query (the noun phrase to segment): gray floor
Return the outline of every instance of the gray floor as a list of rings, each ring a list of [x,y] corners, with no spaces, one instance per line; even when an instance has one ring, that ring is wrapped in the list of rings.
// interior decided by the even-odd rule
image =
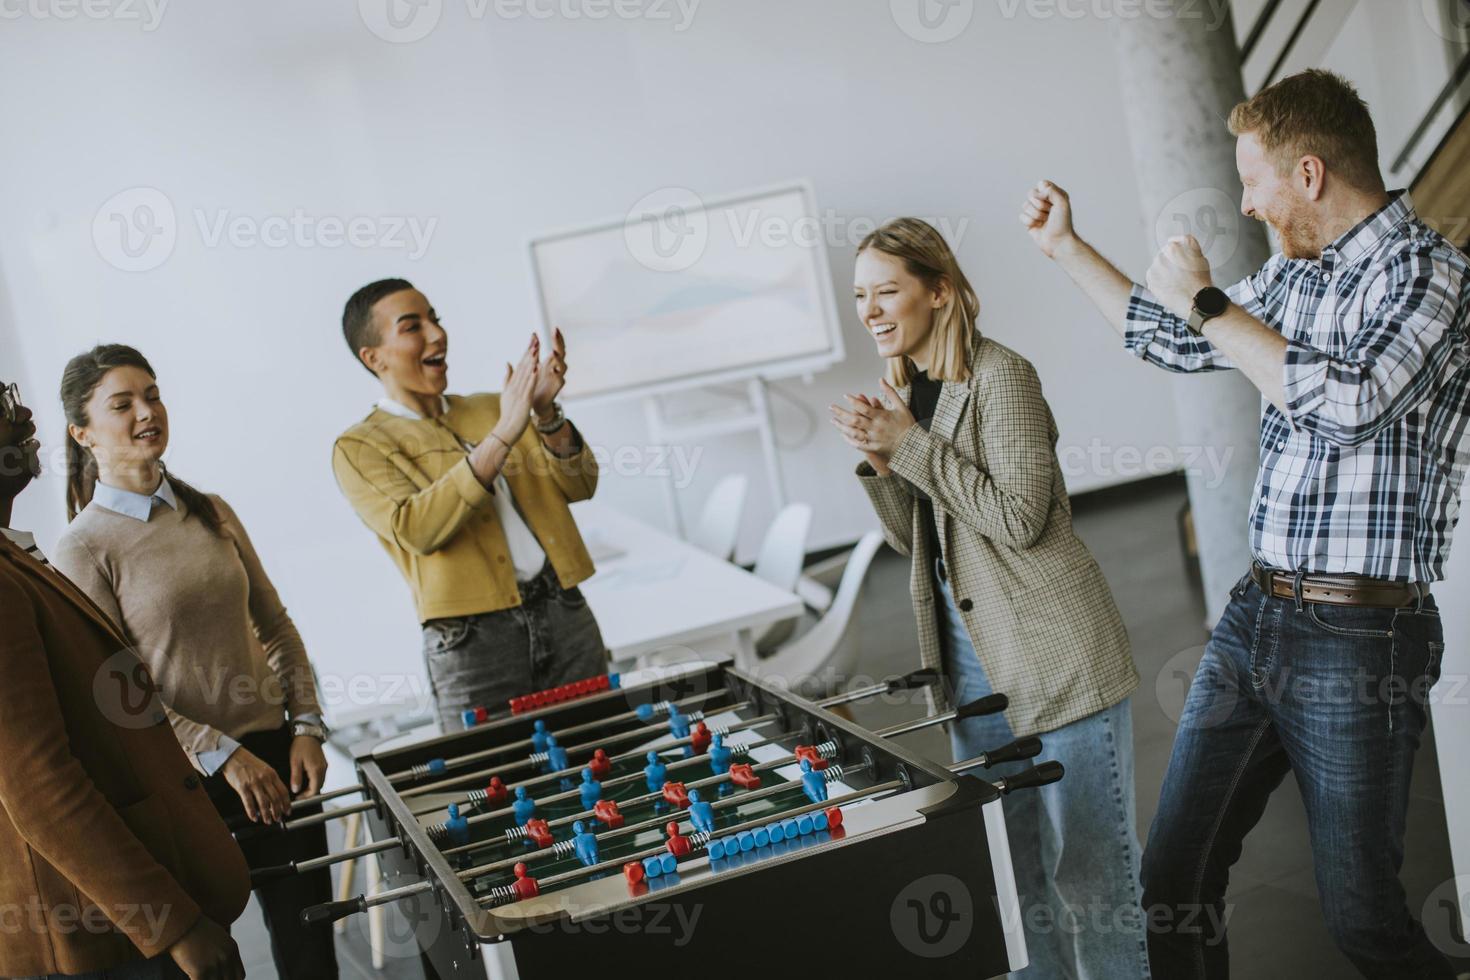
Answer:
[[[1176,535],[1176,517],[1185,500],[1182,485],[1165,480],[1125,494],[1079,501],[1077,528],[1103,566],[1129,628],[1143,685],[1133,701],[1140,838],[1145,836],[1154,812],[1175,728],[1166,708],[1181,701],[1183,685],[1174,672],[1183,659],[1197,658],[1205,641],[1203,601],[1188,572]],[[1338,980],[1357,976],[1334,947],[1321,920],[1301,800],[1290,779],[1276,794],[1235,870],[1230,893],[1233,976],[1245,980]],[[1432,732],[1417,758],[1403,876],[1411,908],[1418,914],[1435,890],[1453,876]],[[874,566],[861,615],[868,672],[878,676],[913,668],[914,623],[908,596],[908,563],[901,557],[886,551]],[[422,977],[413,949],[400,940],[390,942],[384,971],[372,971],[364,919],[358,915],[338,942],[343,977]],[[253,905],[235,928],[251,979],[276,977],[258,910]],[[857,712],[859,723],[875,728],[917,716],[914,707],[877,705]],[[944,736],[932,731],[909,737],[907,744],[940,760],[950,758]],[[1470,961],[1458,961],[1459,968],[1470,978]],[[1427,914],[1447,914],[1432,905]]]

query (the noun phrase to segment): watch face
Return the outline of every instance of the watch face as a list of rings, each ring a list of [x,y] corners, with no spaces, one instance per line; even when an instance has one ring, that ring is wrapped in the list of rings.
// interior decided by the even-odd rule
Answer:
[[[1214,317],[1219,316],[1226,312],[1230,304],[1229,296],[1217,287],[1207,287],[1197,294],[1194,302],[1195,308],[1207,317]]]

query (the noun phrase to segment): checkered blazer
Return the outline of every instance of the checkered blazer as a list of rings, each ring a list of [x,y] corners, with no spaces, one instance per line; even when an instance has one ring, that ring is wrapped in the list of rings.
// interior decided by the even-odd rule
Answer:
[[[865,461],[856,471],[879,516],[887,543],[912,559],[911,592],[919,628],[919,652],[923,666],[942,669],[942,646],[933,563],[913,488],[930,496],[952,591],[969,635],[993,688],[1010,698],[1006,719],[1017,737],[1050,731],[1121,702],[1139,685],[1125,628],[1100,568],[1072,528],[1070,503],[1055,450],[1058,432],[1034,367],[1017,353],[976,333],[971,344],[969,382],[944,382],[929,432],[913,425],[889,461],[892,476],[879,477]],[[936,708],[949,700],[940,693]]]

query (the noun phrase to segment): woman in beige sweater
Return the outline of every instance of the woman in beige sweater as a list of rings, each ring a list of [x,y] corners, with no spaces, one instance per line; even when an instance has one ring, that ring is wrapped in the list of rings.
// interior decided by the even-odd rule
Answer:
[[[65,370],[60,393],[68,423],[68,512],[71,523],[59,541],[54,563],[120,625],[155,677],[174,729],[222,815],[272,823],[287,814],[291,794],[316,795],[327,769],[321,743],[325,737],[312,669],[300,638],[235,513],[222,498],[201,493],[164,471],[162,459],[168,444],[168,416],[151,366],[137,350],[120,345],[105,345],[73,358]],[[302,908],[332,899],[328,871],[275,881],[258,889],[280,976],[318,979],[338,976],[331,931],[307,928],[298,921]],[[325,854],[325,833],[319,827],[260,836],[241,844],[252,869]]]

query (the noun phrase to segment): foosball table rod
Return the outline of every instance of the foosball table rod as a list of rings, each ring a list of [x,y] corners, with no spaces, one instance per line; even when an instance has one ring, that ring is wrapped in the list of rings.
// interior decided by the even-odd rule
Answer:
[[[567,755],[589,753],[589,759],[563,769],[539,775],[518,784],[527,788],[578,774],[591,763],[597,750],[622,739],[610,739],[584,743],[566,748]],[[450,788],[473,779],[482,780],[515,771],[539,759],[533,757],[508,769],[492,768],[464,774],[449,779],[418,787],[400,794],[400,798],[413,798],[426,793]],[[694,736],[690,735],[608,757],[608,763],[623,761],[640,756],[650,750],[660,752],[683,748],[694,743]],[[767,714],[726,726],[705,727],[710,734],[726,735],[763,726],[779,719],[779,715]],[[479,802],[479,793],[475,792],[460,800],[452,801],[460,805]],[[438,803],[414,813],[429,812],[444,807],[447,803]],[[687,716],[697,724],[706,722],[702,712],[701,717]],[[749,703],[742,703],[723,710],[735,710]],[[639,737],[646,739],[650,736],[648,732],[638,732]]]
[[[933,669],[925,668],[880,683],[840,694],[816,703],[822,707],[851,703],[898,691],[921,688],[932,684],[938,675]],[[505,774],[492,768],[404,791],[400,796],[407,797],[443,788],[474,778],[486,779]],[[764,725],[775,719],[775,715],[765,715],[726,726],[717,726],[709,732],[724,736]],[[412,811],[417,815],[444,808],[450,803],[460,806],[478,805],[489,795],[483,789],[470,792],[463,798]],[[573,777],[588,765],[588,760],[559,771],[542,775],[520,785],[528,788],[557,779]],[[986,714],[1005,708],[1004,695],[991,695],[990,700],[982,699],[969,705],[970,715]],[[654,751],[667,751],[689,745],[693,739],[686,737],[665,744],[649,746]],[[594,753],[608,743],[604,741],[587,743],[567,748],[568,754],[590,750]],[[639,749],[609,757],[608,762],[626,761],[641,754],[645,750]],[[670,763],[670,768],[683,767],[706,758],[706,754]],[[636,781],[637,773],[608,781],[611,786]],[[787,736],[781,735],[756,743],[746,744],[747,749],[767,744]],[[953,719],[951,713],[925,724],[934,724]],[[514,786],[507,788],[507,792],[514,792]],[[710,709],[705,715],[720,709]],[[1000,708],[993,707],[999,701]]]
[[[1009,701],[1002,693],[993,693],[944,713],[900,726],[907,733],[944,723],[958,717],[979,717],[1004,711]],[[514,817],[514,806],[461,818],[466,831],[471,826],[504,817]],[[753,771],[764,771],[802,763],[797,754],[755,766]],[[729,773],[723,773],[689,784],[688,789],[704,789],[730,781]],[[487,846],[493,840],[479,840],[448,849],[443,853],[447,857]],[[652,792],[624,802],[631,807],[663,799],[660,792]],[[525,825],[506,830],[506,843],[516,843],[526,839]],[[450,832],[447,822],[428,828],[429,835],[439,843]],[[814,749],[819,757],[830,758],[839,750],[835,742],[826,742]],[[561,802],[579,795],[579,790],[571,789],[546,798],[542,802]],[[593,810],[561,818],[559,823],[596,818]],[[631,782],[638,777],[637,772],[619,778]]]
[[[931,685],[938,677],[938,672],[930,668],[922,668],[887,680],[814,702],[820,707],[827,708],[902,690],[916,689]],[[558,733],[560,738],[595,730],[624,721],[643,720],[646,713],[636,710],[568,727]],[[360,783],[325,793],[292,801],[290,811],[317,805],[329,801],[366,792]],[[485,752],[442,761],[445,769],[460,765],[465,757],[478,761],[488,753],[505,754],[535,748],[535,740],[529,738]],[[640,706],[658,714],[667,714],[670,706],[683,707],[727,692],[724,688],[676,701],[666,701]],[[388,776],[389,784],[395,786],[415,778],[422,767],[415,767]],[[346,816],[371,810],[371,805],[359,805],[345,810],[338,816]],[[231,830],[239,829],[251,824],[231,822]],[[641,686],[624,691],[641,691]],[[466,774],[465,779],[477,777]],[[494,774],[492,769],[484,775]],[[654,683],[664,683],[664,678]]]
[[[679,858],[696,856],[715,840],[726,840],[748,832],[760,831],[772,825],[819,810],[829,813],[855,802],[903,788],[902,781],[893,780],[828,800],[810,802],[775,815],[768,815],[714,832],[698,831],[680,836],[688,848],[681,846],[682,853],[675,853],[672,842],[605,862],[571,870],[538,882],[530,878],[524,866],[515,867],[517,883],[496,888],[479,903],[485,906],[508,904],[525,897],[526,881],[531,881],[530,890],[559,885],[620,866],[626,869],[635,862],[641,863],[652,857],[663,857],[667,869],[669,857],[677,864]],[[993,784],[1003,794],[1054,783],[1066,774],[1061,763],[1050,760]],[[670,823],[671,834],[677,829],[677,823]]]
[[[702,832],[688,839],[693,853],[704,849],[717,835],[721,839],[765,827],[777,819],[782,821],[818,810],[828,810],[901,789],[904,784],[898,780],[893,780],[817,803],[808,803],[774,816],[770,815],[721,830],[718,835]],[[526,881],[533,895],[541,887],[561,884],[668,853],[668,844],[591,866],[575,869],[539,882],[527,878],[524,866],[516,868],[518,884],[499,887],[479,903],[489,906],[507,904],[523,897]],[[312,906],[301,913],[301,921],[306,924],[328,923],[344,917],[432,891],[434,883],[426,881],[372,895]],[[1049,784],[1063,777],[1065,770],[1059,762],[1047,762],[994,784],[1003,793]],[[966,769],[975,767],[975,760],[969,760],[952,768]]]
[[[1003,763],[1033,758],[1042,751],[1042,743],[1036,736],[1028,736],[949,768],[958,774],[976,768],[986,768]],[[533,857],[558,859],[574,852],[574,840],[563,840],[533,854],[514,856],[460,872],[459,877],[466,880],[499,870],[510,868]],[[782,791],[802,789],[801,782],[788,782],[762,790],[754,790],[735,796],[719,799],[710,805],[712,811],[730,807],[736,807],[775,795]],[[669,815],[658,815],[644,821],[591,835],[599,846],[607,841],[667,825]],[[839,764],[820,771],[828,783],[843,780],[849,773],[856,774],[866,771],[865,765],[847,769]],[[753,770],[766,770],[784,767],[798,760],[796,756],[757,765]],[[561,818],[548,823],[548,828],[557,828],[585,819],[587,814]],[[700,789],[719,780],[712,779],[690,784],[688,790]],[[997,788],[1004,793],[1009,791],[997,783]],[[445,856],[451,856],[456,851],[445,851]]]

